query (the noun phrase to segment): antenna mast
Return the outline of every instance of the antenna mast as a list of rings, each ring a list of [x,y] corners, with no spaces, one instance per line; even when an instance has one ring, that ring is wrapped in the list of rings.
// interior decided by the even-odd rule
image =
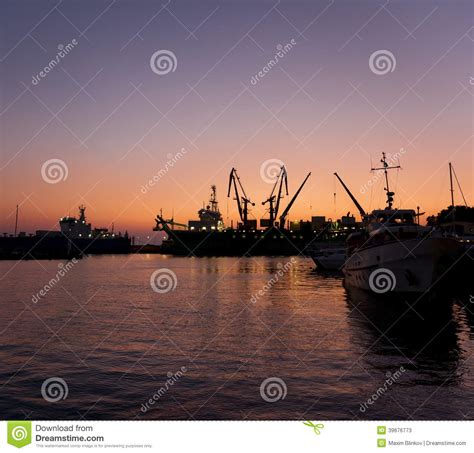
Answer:
[[[385,152],[382,152],[382,157],[381,162],[383,165],[383,167],[375,168],[371,168],[371,171],[374,171],[383,170],[385,175],[386,187],[384,188],[386,192],[387,198],[387,209],[392,209],[393,203],[393,197],[395,193],[390,191],[389,185],[388,172],[389,169],[397,169],[401,168],[400,165],[395,166],[391,166],[387,163],[386,156]]]

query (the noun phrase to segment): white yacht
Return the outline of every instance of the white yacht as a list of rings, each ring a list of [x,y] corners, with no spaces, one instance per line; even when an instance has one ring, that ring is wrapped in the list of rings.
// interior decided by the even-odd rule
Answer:
[[[460,244],[455,239],[443,236],[431,228],[418,225],[415,220],[416,214],[415,210],[399,209],[374,210],[369,216],[370,220],[364,233],[355,234],[348,238],[348,257],[343,268],[346,284],[378,293],[397,292],[424,292],[430,290],[444,275],[462,251]]]
[[[412,209],[393,209],[394,192],[390,192],[387,170],[400,166],[390,167],[383,152],[382,162],[383,167],[375,170],[384,170],[387,196],[387,207],[363,215],[365,226],[363,232],[351,234],[348,238],[347,259],[343,267],[346,285],[372,291],[379,294],[392,292],[403,293],[408,292],[421,293],[429,290],[438,283],[462,253],[462,247],[459,242],[429,227],[419,225],[419,213]]]

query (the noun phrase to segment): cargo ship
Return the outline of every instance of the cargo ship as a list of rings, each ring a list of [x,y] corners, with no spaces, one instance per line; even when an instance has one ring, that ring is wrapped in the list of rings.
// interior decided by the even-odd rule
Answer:
[[[352,221],[343,226],[325,221],[324,217],[314,217],[312,221],[286,222],[290,211],[311,173],[308,174],[284,210],[279,214],[281,200],[284,194],[288,195],[287,171],[282,165],[269,196],[261,205],[268,205],[268,217],[260,219],[260,229],[257,225],[257,219],[249,219],[250,207],[255,205],[247,195],[235,168],[231,169],[227,196],[235,199],[240,220],[235,228],[225,227],[218,204],[215,184],[211,188],[211,195],[208,205],[198,211],[199,220],[189,220],[187,224],[178,223],[172,219],[165,219],[162,213],[156,216],[154,231],[163,231],[167,234],[161,246],[161,253],[184,256],[279,256],[308,255],[310,246],[316,241],[324,241],[339,234],[343,228],[356,228],[354,217],[346,217]]]
[[[79,208],[79,214],[78,218],[69,216],[63,217],[59,220],[60,230],[38,230],[33,234],[28,235],[23,232],[9,236],[5,234],[0,239],[0,259],[64,259],[77,258],[91,254],[117,254],[130,253],[131,241],[126,231],[124,235],[110,231],[106,228],[92,228],[91,224],[87,222],[85,214],[86,209],[82,204]]]

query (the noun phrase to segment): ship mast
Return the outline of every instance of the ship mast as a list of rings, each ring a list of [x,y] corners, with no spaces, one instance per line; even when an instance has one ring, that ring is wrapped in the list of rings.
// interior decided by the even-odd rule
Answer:
[[[211,194],[209,202],[210,204],[210,209],[212,212],[219,213],[217,197],[216,196],[216,187],[217,186],[213,185],[211,187]]]
[[[14,234],[15,238],[17,235],[18,223],[18,219],[19,207],[17,203],[16,207],[16,211],[15,226],[15,230]]]
[[[86,219],[85,214],[85,209],[86,209],[84,205],[80,205],[79,208],[79,221],[82,221],[84,224]]]
[[[391,166],[387,163],[386,156],[385,152],[382,152],[382,157],[381,162],[383,165],[383,167],[375,168],[371,168],[371,171],[375,171],[382,170],[384,171],[386,186],[384,189],[386,191],[387,199],[387,209],[392,209],[393,203],[393,197],[395,193],[390,191],[389,184],[388,174],[388,170],[393,169],[397,169],[401,168],[400,165],[395,166]]]

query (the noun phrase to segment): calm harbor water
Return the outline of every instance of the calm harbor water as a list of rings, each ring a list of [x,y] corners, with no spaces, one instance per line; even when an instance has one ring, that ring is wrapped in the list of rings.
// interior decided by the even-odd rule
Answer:
[[[310,259],[266,258],[179,258],[156,255],[94,256],[75,263],[36,304],[31,300],[58,272],[59,261],[0,262],[1,293],[0,304],[0,418],[67,419],[474,419],[474,307],[468,292],[437,297],[425,306],[409,306],[404,299],[384,302],[359,293],[345,291],[341,276],[317,274]],[[176,274],[176,287],[167,293],[156,293],[150,286],[152,272],[165,268]],[[62,378],[68,387],[64,398],[52,403],[44,399],[40,389],[47,378]],[[261,397],[261,383],[268,378],[278,378],[277,385],[285,397],[272,403]],[[141,406],[156,394],[156,402],[144,411]]]

